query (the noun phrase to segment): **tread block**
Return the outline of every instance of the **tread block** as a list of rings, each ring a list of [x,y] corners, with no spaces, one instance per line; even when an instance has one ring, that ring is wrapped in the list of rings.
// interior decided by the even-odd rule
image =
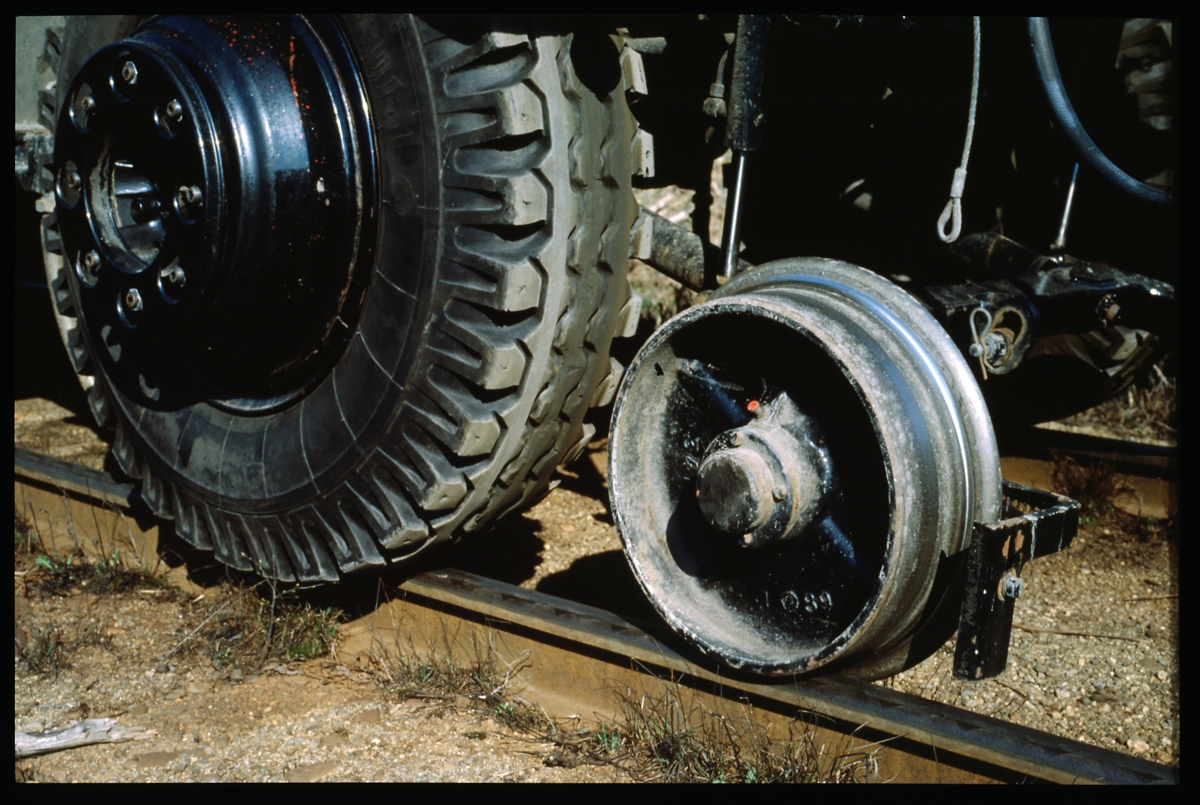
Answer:
[[[201,507],[192,501],[181,496],[176,516],[175,527],[176,533],[193,547],[204,550],[212,550],[213,546],[207,522],[201,511]]]
[[[102,428],[112,427],[114,414],[109,397],[101,382],[95,382],[88,391],[88,402],[98,426]]]
[[[568,464],[576,460],[593,438],[596,432],[596,426],[590,423],[585,423],[580,438],[564,455],[562,461],[563,464]]]
[[[648,88],[645,68],[642,55],[625,44],[620,53],[620,63],[625,83],[626,90],[643,96],[648,94]]]
[[[462,255],[467,261],[461,262],[445,258],[443,265],[445,284],[450,287],[453,298],[486,306],[501,312],[519,312],[536,309],[541,301],[542,275],[529,261],[509,265],[495,264],[470,255]]]
[[[632,171],[636,176],[651,177],[655,176],[654,151],[653,136],[645,130],[638,129],[633,138],[631,146]]]
[[[444,367],[468,379],[473,383],[487,390],[499,390],[518,386],[524,373],[526,362],[526,353],[515,339],[521,336],[523,327],[505,328],[496,326],[480,313],[465,305],[451,305],[430,340],[430,344],[445,357]]]
[[[279,517],[256,517],[256,523],[262,534],[264,542],[272,546],[272,555],[279,557],[279,565],[288,568],[291,578],[283,579],[288,581],[309,582],[322,580],[319,569],[302,550],[300,545],[292,538],[285,523]]]
[[[497,117],[495,111],[491,109],[462,109],[464,110],[446,112],[439,115],[438,122],[443,138],[452,141],[467,140],[482,141],[486,136],[470,136],[480,132],[487,132],[491,127],[496,127],[498,134]]]
[[[613,337],[628,338],[636,334],[643,302],[642,298],[638,293],[631,291],[630,297],[623,306],[618,316],[616,330]]]
[[[254,518],[235,515],[229,517],[233,528],[242,534],[243,543],[247,546],[257,570],[262,575],[282,581],[293,582],[296,578],[283,546],[273,538],[260,518]]]
[[[113,455],[123,472],[131,478],[141,479],[143,474],[143,465],[132,440],[126,431],[126,426],[119,420],[116,427],[112,448]]]
[[[614,358],[609,358],[609,371],[597,386],[596,393],[591,404],[593,408],[606,406],[611,403],[619,386],[624,373],[624,368],[621,363]]]
[[[349,561],[339,563],[343,572],[348,573],[370,565],[383,565],[387,562],[378,551],[371,528],[366,516],[353,500],[343,498],[338,504],[337,509],[345,528],[345,533],[349,538],[346,543],[350,550],[350,557]]]
[[[76,373],[82,375],[89,375],[94,373],[94,369],[91,363],[90,354],[80,328],[76,326],[70,328],[67,332],[66,346],[69,359]]]
[[[416,513],[402,489],[399,480],[383,466],[377,466],[368,481],[377,497],[389,512],[391,524],[381,543],[387,550],[410,551],[429,539],[430,534],[428,526]]]
[[[151,508],[158,517],[169,520],[175,518],[175,497],[174,488],[170,483],[162,481],[153,471],[147,471],[143,476],[141,488],[141,494]]]
[[[251,560],[246,547],[242,544],[240,535],[233,529],[228,527],[222,518],[218,517],[212,508],[205,504],[200,504],[199,508],[204,516],[209,532],[215,558],[222,563],[243,571],[250,572],[257,570]]]
[[[338,563],[331,548],[331,541],[327,535],[328,531],[322,527],[323,521],[312,507],[295,516],[292,532],[296,534],[297,544],[304,547],[306,555],[310,557],[316,566],[322,579],[335,580],[339,579]]]
[[[437,69],[445,73],[441,81],[444,94],[452,98],[460,98],[487,93],[513,85],[521,81],[533,71],[538,59],[537,54],[525,34],[492,33],[487,35],[473,46]],[[469,58],[466,64],[461,63]]]

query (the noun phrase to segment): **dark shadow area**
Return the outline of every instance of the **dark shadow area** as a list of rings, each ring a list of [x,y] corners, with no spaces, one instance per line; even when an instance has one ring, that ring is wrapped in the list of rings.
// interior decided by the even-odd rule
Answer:
[[[623,552],[614,550],[578,559],[567,570],[548,576],[536,586],[538,591],[608,611],[630,620],[659,625],[667,628],[644,594],[634,577]]]

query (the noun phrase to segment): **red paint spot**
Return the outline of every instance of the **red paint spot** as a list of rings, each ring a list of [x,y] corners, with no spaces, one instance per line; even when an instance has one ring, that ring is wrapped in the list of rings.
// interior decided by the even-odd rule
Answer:
[[[759,402],[756,400],[752,400],[747,403],[747,410],[752,413],[756,411],[759,406]]]

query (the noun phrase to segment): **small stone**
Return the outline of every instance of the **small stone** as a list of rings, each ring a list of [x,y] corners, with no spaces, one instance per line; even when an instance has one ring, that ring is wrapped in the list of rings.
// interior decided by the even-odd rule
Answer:
[[[337,771],[337,766],[332,763],[323,761],[295,768],[287,772],[286,776],[287,782],[311,782],[319,780],[332,774]]]
[[[202,694],[211,691],[212,687],[211,683],[193,681],[188,683],[186,690],[188,694]]]
[[[1149,750],[1149,746],[1147,742],[1139,739],[1131,739],[1126,740],[1126,746],[1136,755],[1144,754]]]
[[[139,755],[137,763],[138,769],[144,769],[165,766],[180,756],[181,752],[167,752],[160,751],[156,752],[151,752]]]
[[[319,745],[322,748],[332,748],[344,745],[348,742],[347,738],[337,733],[334,733],[321,738]]]
[[[382,708],[377,706],[368,709],[358,713],[354,719],[355,723],[380,723],[383,719],[382,712]]]
[[[1165,681],[1168,676],[1167,672],[1164,670],[1160,670],[1156,673],[1155,677],[1161,681]]]

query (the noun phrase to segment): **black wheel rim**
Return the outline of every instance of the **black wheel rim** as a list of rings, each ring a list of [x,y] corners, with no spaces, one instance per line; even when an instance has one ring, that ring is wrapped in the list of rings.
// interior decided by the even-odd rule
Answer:
[[[127,39],[96,51],[70,82],[56,132],[55,156],[59,218],[72,291],[93,352],[122,392],[148,406],[174,408],[202,401],[239,413],[267,412],[300,398],[328,375],[353,333],[373,271],[377,198],[375,149],[366,95],[352,53],[334,19],[297,16],[254,20],[163,16],[150,20]]]

